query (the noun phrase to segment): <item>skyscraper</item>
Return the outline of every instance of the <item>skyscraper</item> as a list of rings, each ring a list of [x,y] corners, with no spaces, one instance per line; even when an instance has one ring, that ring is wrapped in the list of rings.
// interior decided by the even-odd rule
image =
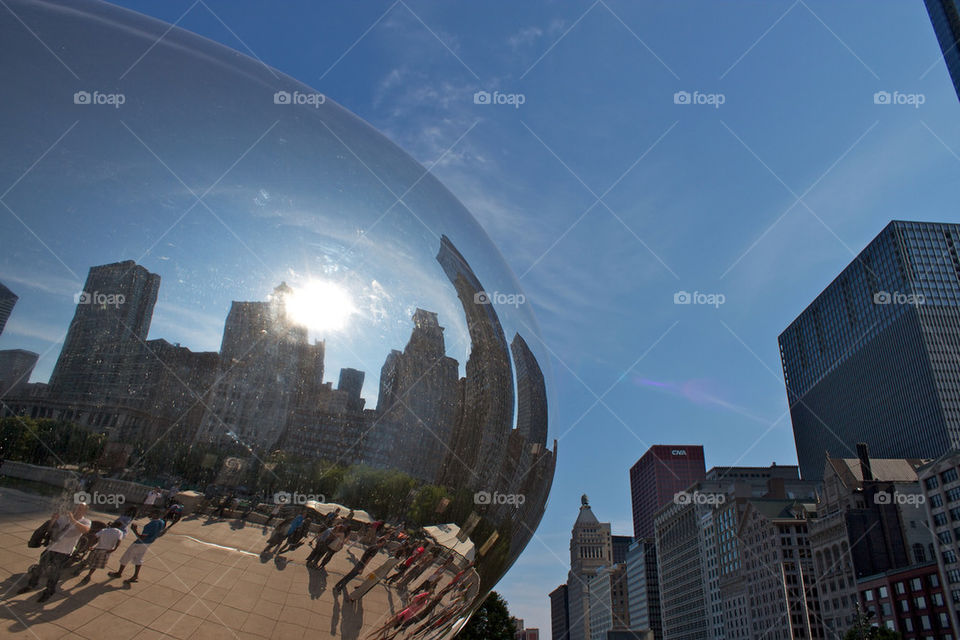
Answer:
[[[630,478],[634,533],[634,538],[654,538],[654,514],[663,506],[673,500],[675,494],[686,489],[692,484],[704,478],[706,472],[703,447],[699,445],[654,445],[630,468]]]
[[[571,567],[568,576],[569,634],[570,640],[591,640],[590,622],[590,582],[598,572],[612,564],[612,544],[610,523],[601,523],[592,512],[586,494],[581,499],[580,511],[572,529],[570,548]]]
[[[149,272],[131,260],[90,268],[83,292],[78,295],[76,310],[50,381],[51,392],[63,398],[78,401],[105,402],[122,402],[130,397],[132,381],[122,374],[130,369],[126,365],[131,357],[136,357],[147,338],[160,283],[160,276]]]
[[[960,2],[956,0],[925,0],[926,7],[928,12],[943,55],[944,60],[958,96],[960,98]]]
[[[7,321],[12,312],[12,310],[19,297],[15,294],[2,283],[0,283],[0,334],[2,334]]]
[[[823,470],[825,452],[836,458],[856,458],[856,443],[865,442],[877,458],[935,458],[960,444],[960,368],[955,364],[960,342],[960,225],[950,224],[892,221],[778,337],[800,469],[804,479],[817,479]]]
[[[551,607],[551,637],[555,640],[570,640],[569,631],[569,617],[568,588],[566,584],[562,584],[549,594]]]
[[[517,381],[517,430],[529,442],[546,446],[548,425],[546,388],[542,371],[526,342],[519,334],[515,334],[511,346]]]

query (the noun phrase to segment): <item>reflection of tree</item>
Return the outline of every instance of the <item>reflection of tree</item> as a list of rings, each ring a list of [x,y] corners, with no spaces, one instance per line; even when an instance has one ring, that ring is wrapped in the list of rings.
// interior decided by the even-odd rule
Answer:
[[[78,464],[83,465],[98,459],[102,453],[106,440],[106,436],[77,426],[69,422],[46,419],[33,419],[25,417],[10,417],[0,419],[0,455],[6,459],[36,464],[47,464],[57,466],[61,464]]]

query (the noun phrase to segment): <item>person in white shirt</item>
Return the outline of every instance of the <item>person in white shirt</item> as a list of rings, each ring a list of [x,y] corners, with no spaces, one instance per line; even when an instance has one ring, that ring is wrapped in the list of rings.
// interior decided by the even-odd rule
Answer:
[[[87,558],[89,569],[89,573],[77,584],[82,585],[89,583],[92,576],[96,569],[105,568],[111,553],[117,549],[125,535],[125,531],[122,524],[117,520],[96,533],[97,541],[96,545],[90,552]]]
[[[162,495],[160,491],[159,486],[149,491],[143,503],[143,513],[149,513],[155,505],[157,501]]]
[[[39,597],[38,602],[45,602],[55,593],[61,572],[73,552],[80,537],[89,531],[91,523],[86,516],[87,504],[80,503],[70,512],[53,514],[48,525],[52,532],[51,543],[41,555],[38,564],[31,568],[27,585],[21,588],[17,593],[24,593],[36,587],[43,575],[47,578],[46,587]]]

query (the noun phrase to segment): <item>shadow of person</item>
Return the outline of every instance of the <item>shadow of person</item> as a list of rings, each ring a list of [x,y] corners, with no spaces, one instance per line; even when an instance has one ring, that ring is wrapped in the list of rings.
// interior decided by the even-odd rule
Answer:
[[[246,521],[241,519],[237,519],[230,523],[230,528],[233,530],[239,530],[244,529],[246,525]]]
[[[333,607],[331,615],[331,621],[330,634],[335,636],[337,632],[337,628],[340,620],[341,606],[339,592],[334,590],[333,595]]]
[[[277,555],[274,559],[274,564],[278,570],[283,571],[286,567],[289,561],[285,556]]]
[[[260,562],[264,564],[270,561],[273,556],[272,551],[266,549],[261,552],[259,556]]]
[[[3,581],[0,581],[0,601],[14,596],[19,588],[27,583],[28,576],[28,572],[22,572],[8,575]]]
[[[342,611],[342,618],[340,626],[340,637],[345,640],[356,640],[359,636],[363,626],[363,613],[362,600],[353,601],[345,600]]]
[[[38,604],[33,594],[25,600],[9,602],[1,609],[6,609],[17,620],[18,624],[31,624],[52,622],[81,608],[88,604],[104,593],[119,590],[121,587],[114,587],[106,583],[95,583],[80,589],[59,589],[47,605]],[[6,611],[0,610],[0,617],[7,617]]]
[[[312,599],[319,599],[326,589],[327,583],[327,573],[324,569],[308,568],[308,574],[309,578],[308,587],[308,592]]]

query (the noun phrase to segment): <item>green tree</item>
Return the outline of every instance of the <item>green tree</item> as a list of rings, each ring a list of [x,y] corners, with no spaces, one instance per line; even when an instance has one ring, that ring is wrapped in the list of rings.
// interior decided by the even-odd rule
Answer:
[[[871,626],[870,621],[874,614],[861,612],[858,605],[856,615],[856,620],[853,626],[848,630],[844,636],[844,640],[902,640],[902,634],[883,627]]]
[[[457,640],[514,640],[516,632],[515,627],[508,610],[506,602],[497,592],[492,591],[480,607],[476,610],[468,623],[460,633],[456,636]]]

